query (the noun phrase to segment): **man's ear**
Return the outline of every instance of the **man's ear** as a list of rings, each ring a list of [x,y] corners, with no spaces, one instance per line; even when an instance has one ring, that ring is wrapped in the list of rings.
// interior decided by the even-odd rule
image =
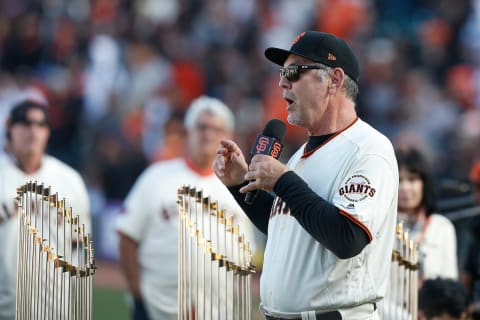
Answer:
[[[330,82],[328,88],[330,92],[332,94],[336,92],[342,88],[345,78],[346,77],[344,71],[340,68],[334,68],[330,75]]]

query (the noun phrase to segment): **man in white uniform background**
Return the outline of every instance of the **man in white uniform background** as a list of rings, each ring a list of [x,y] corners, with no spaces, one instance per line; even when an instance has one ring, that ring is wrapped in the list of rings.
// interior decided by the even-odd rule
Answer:
[[[6,137],[5,154],[0,156],[0,294],[0,320],[14,319],[15,313],[16,277],[18,230],[18,218],[16,210],[16,188],[28,182],[44,183],[44,187],[51,187],[51,193],[56,193],[65,198],[67,207],[72,207],[74,215],[79,214],[81,223],[85,224],[86,232],[89,233],[91,229],[90,222],[89,203],[86,188],[82,179],[76,171],[62,162],[46,154],[45,152],[50,132],[48,122],[47,107],[32,101],[25,101],[18,104],[11,109],[6,125]]]
[[[155,163],[145,170],[135,183],[125,201],[123,214],[119,217],[117,229],[120,235],[120,259],[128,284],[130,293],[134,300],[133,319],[168,320],[177,320],[178,231],[178,219],[177,190],[185,184],[203,190],[204,197],[209,195],[214,200],[218,201],[220,208],[225,208],[228,214],[234,214],[234,223],[240,225],[240,230],[244,231],[247,239],[252,239],[251,230],[252,226],[227,189],[214,174],[212,164],[216,154],[216,148],[221,139],[231,138],[234,128],[234,117],[229,108],[218,99],[202,96],[193,101],[186,114],[184,122],[188,135],[187,147],[184,157]]]

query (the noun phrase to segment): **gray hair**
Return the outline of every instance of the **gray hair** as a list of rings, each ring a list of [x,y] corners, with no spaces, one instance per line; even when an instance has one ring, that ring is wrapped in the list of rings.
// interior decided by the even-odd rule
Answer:
[[[347,75],[345,73],[345,80],[343,86],[344,91],[345,89],[345,95],[353,101],[355,101],[359,91],[358,85]],[[327,75],[328,74],[334,70],[331,67],[321,64],[324,68],[320,69],[319,68],[318,75],[323,81]]]
[[[220,117],[224,120],[226,127],[228,131],[232,132],[234,131],[235,123],[234,116],[230,108],[226,106],[223,102],[216,98],[211,97],[203,95],[193,100],[185,116],[184,123],[185,128],[189,130],[194,128],[200,116],[204,112],[208,112],[216,116]]]
[[[350,98],[353,101],[355,101],[357,96],[359,92],[359,88],[356,82],[354,82],[347,74],[346,76],[343,87],[345,91],[346,96]]]

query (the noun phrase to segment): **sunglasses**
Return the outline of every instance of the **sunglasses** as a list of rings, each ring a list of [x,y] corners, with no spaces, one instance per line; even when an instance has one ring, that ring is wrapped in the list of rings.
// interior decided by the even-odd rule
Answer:
[[[325,67],[319,64],[299,65],[293,64],[286,67],[284,67],[280,68],[280,78],[285,77],[288,81],[293,82],[297,81],[298,80],[300,76],[300,72],[303,71],[314,69],[326,69]]]
[[[25,126],[29,126],[47,127],[48,125],[48,124],[46,120],[37,121],[28,119],[23,119],[20,121],[17,122]]]

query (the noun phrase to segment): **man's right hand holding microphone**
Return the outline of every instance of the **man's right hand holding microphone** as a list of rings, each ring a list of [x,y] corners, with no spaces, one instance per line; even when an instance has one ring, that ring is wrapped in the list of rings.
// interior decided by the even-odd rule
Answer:
[[[220,146],[217,151],[217,156],[214,162],[214,171],[221,181],[227,186],[231,186],[240,185],[249,179],[249,183],[240,189],[241,193],[251,192],[257,189],[268,191],[273,191],[273,187],[279,178],[286,172],[291,170],[287,166],[270,156],[258,154],[253,157],[250,165],[248,165],[243,154],[237,144],[230,140],[222,140]]]
[[[272,119],[266,126],[262,135],[257,136],[257,141],[252,150],[253,157],[249,166],[242,152],[236,143],[230,140],[222,140],[220,146],[217,150],[217,156],[213,165],[215,173],[226,186],[234,186],[242,184],[246,181],[250,182],[239,190],[242,193],[254,193],[255,190],[260,189],[268,192],[272,191],[277,180],[286,172],[291,169],[276,159],[280,154],[282,146],[281,141],[285,133],[285,125],[280,120]],[[253,199],[247,201],[248,195],[245,202],[253,201]]]

